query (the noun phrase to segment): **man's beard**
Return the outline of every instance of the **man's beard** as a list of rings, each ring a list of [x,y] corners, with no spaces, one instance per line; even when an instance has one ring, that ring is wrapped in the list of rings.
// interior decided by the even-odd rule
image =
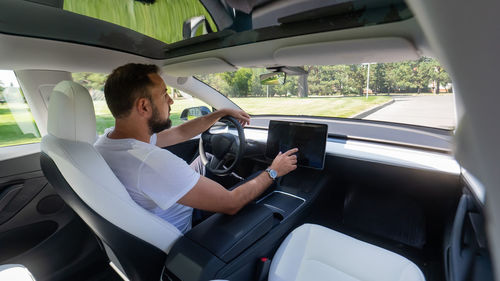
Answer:
[[[151,134],[159,133],[160,132],[171,127],[172,123],[170,119],[168,117],[166,120],[162,120],[160,116],[158,108],[153,104],[152,109],[152,116],[148,121],[148,126]]]

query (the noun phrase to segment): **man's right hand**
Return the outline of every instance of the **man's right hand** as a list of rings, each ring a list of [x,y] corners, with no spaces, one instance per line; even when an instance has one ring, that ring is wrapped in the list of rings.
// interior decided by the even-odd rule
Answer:
[[[297,157],[294,153],[298,152],[298,148],[294,148],[289,150],[284,153],[278,152],[280,153],[276,156],[271,165],[270,168],[276,171],[279,177],[283,176],[296,169],[297,167]]]
[[[272,182],[266,172],[262,172],[260,175],[230,191],[226,189],[218,183],[201,175],[195,186],[180,199],[177,202],[184,205],[203,210],[214,212],[219,212],[231,215],[235,214],[245,205],[259,196],[263,191],[269,187]],[[283,153],[279,153],[273,161],[270,168],[276,171],[279,176],[283,176],[297,168],[297,155],[292,155],[299,150],[295,148]]]

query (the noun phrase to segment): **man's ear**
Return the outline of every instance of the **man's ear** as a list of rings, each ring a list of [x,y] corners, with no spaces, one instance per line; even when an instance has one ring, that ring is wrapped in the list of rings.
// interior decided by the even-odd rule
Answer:
[[[149,117],[152,113],[152,108],[151,101],[147,98],[140,98],[136,100],[135,107],[137,111],[140,116]]]

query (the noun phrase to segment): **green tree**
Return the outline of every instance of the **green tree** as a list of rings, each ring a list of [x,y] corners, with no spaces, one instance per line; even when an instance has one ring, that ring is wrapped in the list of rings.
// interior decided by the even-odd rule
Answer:
[[[258,69],[251,69],[252,73],[252,75],[250,83],[250,87],[249,91],[251,96],[266,96],[267,90],[266,92],[267,88],[263,85],[262,86],[260,79],[260,75],[266,72],[266,70],[261,68],[256,68]]]
[[[439,94],[440,90],[440,86],[443,85],[445,86],[446,84],[451,82],[451,79],[447,73],[444,69],[436,60],[432,60],[429,64],[429,75],[434,87],[433,88],[433,93],[435,94]]]
[[[3,83],[4,82],[0,81],[0,102],[4,102],[5,100],[3,96],[3,92],[5,88],[3,87]]]
[[[344,72],[342,76],[343,83],[341,91],[343,95],[347,95],[352,94],[361,96],[363,94],[363,90],[366,82],[366,68],[362,67],[362,65],[347,65],[343,68]]]
[[[387,80],[386,73],[387,69],[386,64],[382,63],[377,63],[373,68],[373,74],[371,77],[370,83],[370,87],[374,92],[379,93],[389,93],[389,85]]]
[[[347,94],[351,93],[351,89],[349,85],[349,66],[347,65],[337,65],[332,67],[331,72],[332,70],[333,85],[332,85],[334,90],[339,93],[343,95],[347,95]]]
[[[105,82],[106,82],[107,76],[106,74],[96,73],[83,72],[79,73],[73,73],[73,80],[78,83],[82,85],[88,89],[103,91]]]
[[[252,73],[251,69],[246,68],[242,68],[234,72],[226,72],[222,74],[222,77],[226,82],[229,87],[228,90],[229,95],[233,97],[244,97],[248,96],[250,88]]]

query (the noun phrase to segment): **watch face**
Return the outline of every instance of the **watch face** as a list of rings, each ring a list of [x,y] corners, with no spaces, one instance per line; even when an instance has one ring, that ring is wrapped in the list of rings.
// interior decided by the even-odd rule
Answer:
[[[270,170],[269,172],[272,178],[275,179],[277,176],[277,172],[274,170]]]

